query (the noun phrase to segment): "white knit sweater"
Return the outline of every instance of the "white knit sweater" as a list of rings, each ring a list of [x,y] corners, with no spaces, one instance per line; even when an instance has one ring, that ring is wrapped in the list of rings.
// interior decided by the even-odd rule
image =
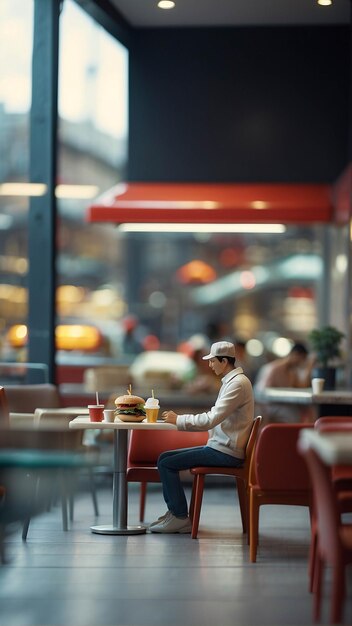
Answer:
[[[222,452],[241,459],[245,458],[245,449],[254,417],[254,401],[252,385],[250,381],[243,372],[242,368],[238,367],[224,376],[217,400],[210,411],[198,414],[185,414],[177,416],[177,430],[198,431],[210,431],[207,445]]]

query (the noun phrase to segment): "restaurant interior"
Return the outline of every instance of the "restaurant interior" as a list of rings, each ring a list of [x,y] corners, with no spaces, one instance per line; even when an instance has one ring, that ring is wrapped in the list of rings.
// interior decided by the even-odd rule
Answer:
[[[9,626],[199,626],[266,626],[351,623],[352,615],[352,515],[351,152],[351,5],[349,0],[155,0],[3,0],[0,10],[0,134],[3,146],[0,158],[0,623]],[[115,399],[123,394],[159,399],[160,409],[199,415],[214,406],[221,385],[202,358],[221,339],[235,343],[237,360],[254,387],[254,415],[241,468],[198,467],[182,472],[192,529],[189,534],[152,534],[148,525],[165,512],[157,458],[165,450],[205,445],[207,432],[180,432],[172,424],[134,420],[96,421],[89,405],[115,410]],[[262,371],[277,359],[286,359],[295,344],[303,344],[315,365],[312,376],[325,382],[294,387],[260,387]],[[285,415],[293,410],[298,417],[288,421]]]

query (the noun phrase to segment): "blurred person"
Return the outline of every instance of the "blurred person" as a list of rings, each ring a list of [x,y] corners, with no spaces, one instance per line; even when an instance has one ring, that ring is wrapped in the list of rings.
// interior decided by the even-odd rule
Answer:
[[[191,336],[187,341],[182,343],[180,349],[190,357],[194,363],[195,367],[195,374],[191,381],[185,384],[183,388],[186,393],[194,394],[211,393],[218,393],[220,386],[219,380],[214,373],[209,367],[207,361],[202,357],[206,356],[209,351],[210,345],[208,339],[203,335],[197,334]]]
[[[194,378],[184,386],[185,392],[192,394],[211,393],[215,393],[219,391],[220,385],[219,381],[213,371],[209,370],[209,367],[203,359],[207,352],[203,349],[197,349],[190,355],[196,367],[196,374]]]
[[[280,357],[263,366],[256,382],[256,388],[274,387],[303,388],[310,387],[311,375],[315,362],[315,357],[309,358],[309,354],[307,348],[301,343],[295,343],[286,357]]]
[[[236,361],[238,366],[242,367],[243,371],[251,381],[253,383],[255,376],[256,370],[253,363],[246,350],[247,341],[236,336],[233,342],[236,347]]]
[[[237,368],[235,347],[233,343],[225,341],[213,343],[209,354],[202,356],[216,376],[221,377],[222,384],[214,406],[209,411],[198,414],[188,414],[178,415],[172,410],[164,411],[162,415],[166,423],[176,424],[178,430],[193,431],[209,431],[208,445],[162,452],[158,460],[158,468],[163,487],[163,494],[168,509],[166,513],[149,526],[150,531],[156,533],[191,533],[191,521],[188,515],[187,502],[179,474],[180,470],[187,470],[197,466],[241,467],[245,457],[245,449],[254,418],[254,402],[252,385],[240,366]]]
[[[159,350],[161,345],[159,338],[156,335],[152,334],[148,334],[143,338],[142,342],[142,346],[143,350],[147,351],[154,350]]]
[[[144,350],[143,343],[144,336],[141,332],[139,326],[139,322],[138,318],[134,315],[127,315],[122,322],[123,330],[124,334],[122,340],[122,349],[125,354],[129,354],[136,355],[140,353]]]
[[[303,343],[295,343],[287,356],[278,358],[262,366],[259,371],[254,387],[255,394],[259,394],[267,388],[305,388],[310,387],[312,371],[315,363],[315,359],[314,355],[310,357],[307,349]],[[311,412],[301,405],[290,404],[286,403],[273,403],[265,406],[262,411],[265,421],[270,422],[287,422],[310,421]]]
[[[246,342],[243,340],[235,338],[234,343],[236,347],[236,357],[237,363],[244,363],[246,360]]]

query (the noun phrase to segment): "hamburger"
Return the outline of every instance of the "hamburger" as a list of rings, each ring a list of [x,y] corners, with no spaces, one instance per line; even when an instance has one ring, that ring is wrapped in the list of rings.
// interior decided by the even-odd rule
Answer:
[[[115,400],[116,409],[115,414],[116,416],[123,415],[128,415],[137,417],[146,415],[144,408],[145,400],[141,397],[130,394],[126,394],[118,397]]]

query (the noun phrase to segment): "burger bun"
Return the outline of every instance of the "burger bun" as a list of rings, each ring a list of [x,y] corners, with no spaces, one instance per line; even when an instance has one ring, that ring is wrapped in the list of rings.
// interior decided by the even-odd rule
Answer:
[[[136,405],[141,404],[145,405],[145,400],[141,397],[130,394],[126,394],[118,397],[114,401],[116,406],[123,405],[133,406]]]
[[[130,394],[126,394],[118,397],[115,400],[116,410],[115,414],[120,420],[125,421],[143,421],[146,415],[144,408],[145,400],[138,396]]]

